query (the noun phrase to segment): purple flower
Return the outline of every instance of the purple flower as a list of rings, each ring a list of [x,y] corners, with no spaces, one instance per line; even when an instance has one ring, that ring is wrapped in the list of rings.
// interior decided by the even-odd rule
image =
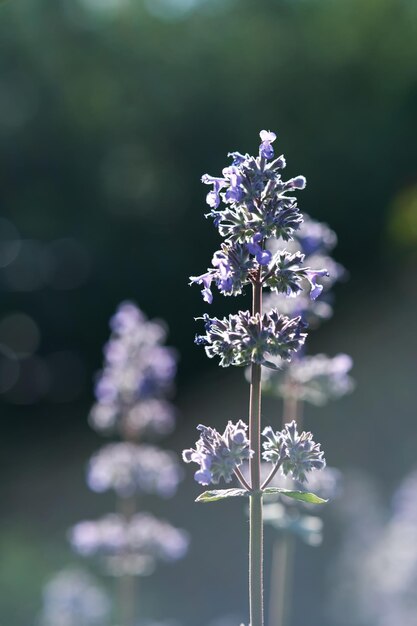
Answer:
[[[43,592],[43,606],[40,621],[35,622],[41,626],[96,626],[105,626],[110,623],[111,603],[107,593],[97,584],[96,580],[85,571],[79,568],[73,567],[59,571],[45,586]]]
[[[118,429],[122,435],[128,433],[130,437],[134,431],[134,421],[129,420],[129,415],[140,407],[141,403],[147,403],[152,399],[159,399],[171,389],[176,370],[177,355],[172,349],[161,345],[166,335],[166,330],[161,323],[147,320],[141,311],[132,302],[123,302],[111,320],[112,334],[104,349],[104,366],[97,378],[95,390],[97,402],[92,409],[89,422],[99,430]]]
[[[260,241],[262,241],[262,236],[259,232],[252,237],[252,242],[247,243],[247,247],[249,252],[254,255],[257,261],[261,265],[267,265],[270,263],[272,256],[271,252],[268,250],[264,250],[259,244]]]
[[[189,542],[187,534],[182,530],[178,529],[148,513],[138,513],[128,520],[118,514],[111,514],[95,521],[83,521],[74,526],[70,533],[70,540],[75,550],[82,556],[88,556],[96,554],[107,556],[131,557],[135,556],[153,560],[159,559],[167,561],[174,561],[183,557],[187,550]]]
[[[313,301],[322,293],[323,289],[323,285],[316,282],[319,277],[327,276],[329,275],[327,270],[323,269],[324,270],[306,270],[306,277],[311,286],[310,297]]]
[[[284,186],[285,190],[298,189],[303,190],[306,186],[306,179],[305,177],[300,175],[287,181]]]
[[[199,484],[206,485],[212,483],[217,485],[222,477],[227,483],[232,480],[234,470],[246,460],[252,456],[252,452],[249,448],[249,441],[246,434],[248,426],[240,419],[235,425],[229,421],[223,435],[214,429],[200,424],[197,428],[201,433],[195,449],[191,448],[183,451],[183,459],[185,463],[196,462],[201,468],[195,473],[194,478]]]
[[[233,287],[232,270],[231,264],[229,259],[227,255],[224,251],[218,251],[213,255],[212,262],[213,266],[217,269],[216,282],[218,286],[220,291],[228,293],[232,291]]]
[[[215,356],[220,356],[220,366],[225,367],[232,365],[239,366],[247,365],[253,362],[262,364],[268,367],[276,368],[268,358],[278,356],[285,360],[289,360],[294,352],[300,349],[306,339],[305,325],[300,318],[290,319],[273,310],[267,314],[253,316],[247,311],[241,311],[224,319],[212,318],[207,318],[205,326],[206,334],[197,338],[197,343],[205,346],[206,354],[211,358]]]
[[[175,492],[179,482],[182,478],[182,473],[174,454],[146,444],[139,445],[128,442],[118,442],[103,447],[91,458],[88,471],[88,484],[93,491],[102,492],[112,489],[122,497],[128,497],[138,492],[147,493],[156,493],[163,497],[171,497]]]
[[[226,192],[225,197],[225,201],[229,203],[240,202],[243,195],[243,191],[241,185],[243,178],[237,166],[234,165],[224,168],[222,172],[224,177],[228,180],[229,186]]]
[[[274,150],[271,144],[275,141],[276,137],[276,133],[269,131],[263,130],[260,132],[260,136],[262,143],[260,144],[259,151],[260,156],[268,160],[274,158]]]
[[[213,190],[208,193],[206,197],[206,202],[212,209],[216,209],[220,203],[220,191],[223,187],[227,185],[227,181],[223,178],[215,177],[205,174],[201,179],[204,184],[213,184]]]
[[[284,475],[291,474],[295,480],[302,482],[306,480],[306,473],[315,469],[323,469],[326,464],[319,444],[314,443],[311,432],[302,432],[299,436],[296,423],[294,420],[290,423],[285,425],[284,430],[275,432],[270,426],[265,428],[262,434],[267,438],[263,445],[264,450],[263,457],[266,461],[281,465]]]
[[[270,370],[264,372],[263,379],[263,387],[271,393],[286,398],[293,398],[319,406],[323,406],[331,400],[340,398],[353,390],[355,384],[349,374],[352,367],[352,360],[347,354],[339,354],[332,358],[322,354],[311,356],[299,355],[288,366],[284,366],[281,370],[274,371]]]
[[[212,259],[213,268],[209,268],[207,272],[199,276],[190,276],[190,284],[196,283],[203,285],[202,293],[204,301],[211,303],[213,298],[211,287],[213,280],[220,292],[224,295],[237,295],[241,293],[243,288],[249,281],[249,272],[253,269],[254,265],[253,259],[250,258],[246,245],[241,244],[229,245],[223,244],[222,249],[215,252]]]
[[[190,276],[190,285],[195,283],[203,285],[203,288],[201,292],[203,296],[203,300],[211,305],[213,299],[213,295],[211,289],[211,284],[214,279],[214,274],[212,270],[208,270],[207,272],[199,276]]]

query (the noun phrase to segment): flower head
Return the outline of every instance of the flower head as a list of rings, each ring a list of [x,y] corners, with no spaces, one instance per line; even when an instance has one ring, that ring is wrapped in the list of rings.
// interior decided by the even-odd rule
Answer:
[[[275,432],[270,426],[264,429],[263,434],[266,439],[263,445],[264,450],[263,455],[264,460],[276,464],[280,464],[284,475],[291,474],[295,480],[302,482],[306,480],[306,473],[315,469],[323,469],[325,466],[325,460],[319,444],[314,443],[311,432],[303,432],[299,435],[297,429],[296,423],[294,420],[290,423],[285,425],[284,430]]]
[[[110,623],[111,602],[105,591],[101,588],[92,576],[82,569],[74,567],[59,571],[45,586],[43,592],[43,607],[39,622],[40,626],[104,626]]]
[[[352,367],[352,358],[345,354],[339,354],[332,358],[322,354],[311,356],[301,356],[293,360],[288,368],[284,363],[281,369],[273,372],[269,370],[263,373],[263,386],[268,392],[284,397],[292,397],[321,407],[331,400],[339,398],[352,391],[354,387],[353,381],[349,374]]]
[[[262,130],[260,133],[260,137],[262,142],[259,148],[259,154],[266,159],[272,159],[274,156],[274,150],[271,144],[276,140],[276,134],[270,131]]]
[[[167,404],[163,397],[172,389],[173,381],[176,371],[177,356],[174,350],[163,345],[167,331],[160,322],[147,320],[141,311],[132,302],[124,302],[119,307],[111,322],[112,334],[104,349],[104,366],[97,378],[95,389],[97,403],[93,406],[90,416],[90,423],[98,430],[108,430],[117,429],[123,434],[137,434],[145,429],[158,432],[161,425],[162,431],[172,428],[174,413],[167,410]],[[152,407],[155,411],[155,422],[152,427],[149,421],[149,411],[141,411],[141,407]],[[160,421],[157,414],[159,407],[164,414]],[[147,423],[142,422],[140,418],[142,414],[147,418]],[[131,419],[134,413],[136,419]]]
[[[294,257],[303,261],[297,260],[297,265],[302,272],[298,271],[297,278],[298,293],[296,298],[288,299],[288,295],[295,295],[293,290],[289,293],[275,288],[273,275],[269,278],[267,284],[272,292],[264,296],[264,309],[276,308],[286,315],[301,315],[310,326],[316,326],[322,320],[329,318],[332,314],[332,300],[330,291],[335,282],[344,278],[346,271],[330,257],[330,253],[336,244],[337,240],[335,233],[325,224],[316,221],[304,214],[304,220],[300,227],[293,235],[293,240],[286,243],[286,251],[281,250],[278,240],[268,240],[268,248],[276,259]],[[305,294],[310,290],[310,298]]]
[[[149,513],[137,513],[128,520],[118,514],[111,514],[95,521],[83,521],[74,526],[70,533],[70,540],[75,550],[82,556],[100,555],[110,559],[110,565],[117,564],[114,574],[127,573],[123,568],[123,559],[127,568],[136,564],[140,571],[129,571],[130,574],[147,574],[151,572],[155,561],[159,560],[168,561],[174,561],[183,557],[188,547],[189,541],[187,533],[174,527],[167,522],[156,518]]]
[[[232,365],[243,366],[252,363],[259,363],[274,368],[275,366],[268,358],[278,356],[285,360],[289,360],[292,354],[302,346],[305,340],[305,326],[300,318],[289,319],[274,310],[267,314],[254,316],[246,311],[222,319],[205,317],[206,334],[196,337],[196,343],[205,345],[207,355],[211,358],[215,356],[220,356],[220,366],[225,367]]]
[[[250,458],[252,454],[246,433],[248,426],[240,419],[236,424],[229,421],[225,430],[222,435],[212,428],[200,424],[197,428],[201,433],[195,448],[188,449],[183,451],[183,460],[187,463],[194,462],[201,466],[195,474],[195,480],[202,485],[218,484],[222,477],[227,483],[231,481],[234,471],[245,460]]]
[[[163,497],[169,497],[174,494],[182,477],[182,472],[175,455],[148,444],[136,444],[128,442],[120,442],[107,445],[99,450],[90,460],[88,472],[88,484],[93,491],[102,492],[113,488],[121,497],[127,497],[136,492],[149,493],[155,493]]]

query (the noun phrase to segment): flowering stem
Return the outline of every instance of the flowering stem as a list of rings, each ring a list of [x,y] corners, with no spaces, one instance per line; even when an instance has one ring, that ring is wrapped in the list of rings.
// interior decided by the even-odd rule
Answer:
[[[260,481],[261,447],[260,439],[261,429],[261,365],[257,363],[252,363],[251,370],[250,402],[249,413],[250,446],[253,451],[253,455],[250,461],[250,469],[252,493],[250,495],[250,516],[249,561],[249,586],[250,626],[263,626],[264,622],[263,615],[263,530],[262,507],[262,495]],[[253,281],[253,315],[259,314],[261,325],[262,303],[262,293],[261,272],[260,267]]]

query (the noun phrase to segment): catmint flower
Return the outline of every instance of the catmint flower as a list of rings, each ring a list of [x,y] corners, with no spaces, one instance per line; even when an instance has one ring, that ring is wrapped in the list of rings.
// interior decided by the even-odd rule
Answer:
[[[318,277],[327,276],[328,273],[326,269],[314,270],[308,267],[301,267],[304,260],[304,255],[298,251],[293,254],[286,251],[280,251],[274,256],[272,264],[264,281],[264,285],[271,289],[284,294],[288,297],[295,297],[303,288],[302,284],[305,279],[311,285],[310,295],[311,300],[315,300],[321,292],[323,288],[317,281]]]
[[[169,411],[162,397],[171,391],[176,370],[177,358],[175,351],[162,345],[167,332],[161,323],[147,320],[141,311],[132,302],[123,302],[111,320],[112,334],[104,349],[104,366],[97,379],[95,390],[97,402],[93,407],[90,416],[90,424],[99,430],[119,430],[121,434],[135,435],[145,430],[158,432],[160,424],[163,433],[170,429],[174,420],[173,410]],[[149,420],[149,407],[155,410],[155,423],[150,427]],[[160,407],[163,414],[158,421],[157,411]]]
[[[241,187],[242,180],[242,176],[239,169],[235,164],[231,166],[223,169],[222,173],[229,185],[224,198],[226,203],[235,203],[239,202],[242,198],[243,194],[243,190]]]
[[[337,240],[335,233],[325,224],[313,220],[308,216],[304,215],[304,221],[293,236],[293,240],[286,243],[286,250],[282,252],[278,241],[273,239],[268,240],[268,248],[275,257],[297,255],[299,260],[303,255],[304,270],[308,270],[305,276],[299,278],[298,285],[303,291],[298,291],[297,298],[288,299],[287,295],[293,295],[294,291],[287,293],[273,288],[274,280],[273,276],[266,281],[272,292],[264,296],[264,309],[276,308],[284,314],[291,316],[300,315],[308,322],[309,326],[316,326],[321,320],[328,319],[332,314],[332,303],[329,292],[335,282],[344,278],[346,273],[343,267],[332,259],[329,254],[336,244]],[[304,294],[310,288],[310,299]],[[327,272],[323,272],[322,268],[326,268]],[[297,260],[299,266],[301,261]]]
[[[39,622],[40,626],[104,626],[109,624],[111,605],[109,598],[105,592],[88,573],[81,569],[73,567],[59,572],[45,585],[43,592],[43,607]]]
[[[337,237],[335,232],[329,228],[326,224],[312,219],[308,215],[304,214],[304,219],[303,223],[295,236],[295,240],[304,254],[308,256],[315,254],[327,255],[337,245]]]
[[[176,528],[167,522],[156,518],[149,513],[137,513],[129,519],[116,514],[110,514],[96,521],[86,521],[80,522],[74,526],[70,534],[70,540],[75,550],[82,556],[90,556],[96,554],[109,555],[136,554],[166,561],[174,561],[183,557],[188,547],[189,540],[186,532]]]
[[[353,390],[355,384],[349,374],[352,367],[352,358],[345,354],[339,354],[332,358],[322,354],[311,356],[302,356],[293,360],[289,368],[283,362],[282,369],[277,371],[265,370],[263,374],[263,387],[269,392],[284,397],[292,397],[319,406],[325,405],[328,401],[342,397]]]
[[[262,236],[259,232],[252,237],[252,241],[246,244],[248,249],[251,254],[255,256],[257,262],[261,265],[267,265],[270,263],[272,256],[271,252],[268,250],[264,250],[259,244],[262,240]]]
[[[270,131],[262,130],[260,133],[260,137],[262,142],[259,148],[259,154],[266,159],[272,159],[274,156],[274,150],[271,144],[276,140],[276,134]]]
[[[305,276],[311,287],[310,296],[313,301],[320,295],[323,290],[323,285],[317,282],[319,277],[328,276],[328,271],[324,269],[320,270],[311,270],[307,269],[305,272]]]
[[[99,432],[108,433],[116,429],[118,425],[126,432],[135,434],[141,436],[145,434],[154,436],[166,435],[171,433],[175,426],[175,410],[171,403],[165,400],[156,398],[149,398],[140,402],[136,403],[130,408],[126,407],[126,411],[122,416],[115,412],[113,406],[96,403],[92,409],[89,416],[89,421],[92,427]]]
[[[226,179],[213,177],[207,174],[202,176],[201,181],[205,184],[213,184],[213,190],[208,193],[206,199],[207,203],[211,208],[215,209],[219,206],[220,202],[220,197],[219,193],[222,188],[227,185]]]
[[[221,236],[225,238],[227,243],[244,243],[253,244],[253,237],[259,235],[261,240],[273,237],[281,237],[288,242],[302,223],[302,217],[297,207],[296,198],[285,195],[291,191],[305,188],[305,177],[298,176],[287,181],[282,180],[280,172],[285,166],[285,159],[280,157],[268,163],[267,160],[273,158],[273,149],[271,144],[275,139],[275,133],[262,131],[261,135],[260,158],[233,152],[228,154],[233,158],[233,165],[223,169],[223,178],[204,175],[202,179],[204,183],[213,185],[213,189],[206,198],[211,210],[209,214],[213,218]],[[219,210],[221,200],[226,206]]]
[[[249,282],[249,273],[254,267],[254,260],[250,256],[247,246],[240,244],[229,245],[223,244],[220,250],[215,252],[212,259],[213,268],[211,268],[205,273],[199,276],[190,276],[190,284],[196,283],[203,286],[202,293],[204,302],[212,303],[213,296],[210,285],[214,282],[220,292],[224,295],[237,295],[241,293],[244,285]]]
[[[300,318],[290,319],[274,310],[267,314],[253,316],[247,311],[236,314],[223,319],[204,317],[206,334],[196,337],[196,343],[205,345],[206,352],[209,357],[220,356],[220,366],[225,367],[232,365],[242,366],[250,364],[251,362],[260,363],[269,367],[275,367],[272,362],[268,360],[268,356],[278,356],[287,361],[294,352],[302,346],[305,340],[305,326]]]
[[[325,460],[319,444],[314,443],[311,432],[303,432],[299,436],[295,420],[285,426],[284,430],[276,432],[269,426],[264,429],[263,434],[267,441],[262,444],[264,449],[263,456],[264,460],[276,464],[280,464],[284,475],[291,474],[295,479],[303,483],[306,479],[306,473],[315,469],[323,469],[325,466]]]
[[[195,449],[188,449],[183,451],[183,460],[187,463],[194,462],[201,466],[194,476],[196,481],[203,485],[218,484],[222,477],[227,483],[232,480],[234,470],[241,465],[244,460],[249,459],[252,453],[249,448],[249,441],[246,434],[248,426],[240,419],[235,425],[230,420],[222,436],[214,429],[200,424],[197,428],[201,433]]]
[[[92,458],[89,464],[87,481],[89,486],[93,491],[102,492],[113,488],[119,496],[127,497],[136,492],[149,493],[155,493],[164,497],[170,497],[174,494],[183,475],[175,455],[171,453],[147,444],[138,445],[130,442],[121,442],[103,446]]]

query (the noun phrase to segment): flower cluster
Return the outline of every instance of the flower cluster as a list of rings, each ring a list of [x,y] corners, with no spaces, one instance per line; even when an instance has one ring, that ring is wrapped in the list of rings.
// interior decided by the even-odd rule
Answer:
[[[200,425],[196,428],[201,433],[195,448],[188,449],[183,451],[183,460],[187,463],[194,462],[201,466],[194,476],[195,480],[201,485],[218,484],[222,477],[227,483],[232,480],[235,470],[252,456],[246,433],[248,426],[241,420],[235,424],[229,421],[223,435],[213,428]],[[303,432],[298,434],[295,421],[285,425],[282,431],[274,432],[271,427],[266,427],[262,433],[266,440],[263,444],[263,458],[267,463],[263,464],[262,472],[265,476],[269,473],[266,467],[268,463],[279,466],[284,476],[290,476],[297,481],[303,482],[307,480],[307,474],[313,470],[320,470],[325,468],[326,464],[320,444],[314,443],[311,432]],[[242,474],[247,475],[248,469],[246,464],[242,469]],[[319,481],[311,484],[321,491]],[[281,479],[278,486],[284,486]]]
[[[285,425],[284,430],[275,432],[270,425],[264,429],[263,434],[266,440],[263,444],[264,451],[263,456],[264,460],[280,466],[284,475],[292,475],[295,480],[302,482],[306,480],[306,473],[313,470],[319,470],[325,468],[325,460],[319,444],[315,443],[310,432],[303,432],[299,435],[297,429],[296,421],[290,423]]]
[[[255,262],[250,256],[250,251],[247,245],[240,244],[223,244],[220,250],[215,252],[212,259],[213,267],[207,270],[207,272],[199,276],[190,276],[190,284],[196,283],[203,286],[202,292],[203,298],[206,302],[211,303],[213,299],[213,295],[211,289],[211,284],[214,282],[219,290],[223,295],[238,295],[242,292],[243,286],[249,282],[249,272],[255,268]]]
[[[146,430],[164,434],[174,426],[174,412],[163,398],[172,388],[176,367],[177,357],[174,350],[162,345],[166,335],[166,330],[160,322],[148,321],[140,310],[132,302],[124,302],[119,307],[111,322],[112,334],[104,349],[105,360],[103,369],[98,377],[95,389],[97,401],[90,414],[90,421],[93,427],[100,431],[116,430],[123,435],[138,435]],[[150,418],[150,411],[158,418],[154,419]]]
[[[120,442],[104,446],[90,460],[87,479],[90,488],[97,492],[103,492],[112,488],[121,496],[129,496],[136,492],[153,493],[167,498],[174,494],[183,475],[176,456],[172,453],[147,444],[138,445],[130,442]]]
[[[248,311],[240,312],[223,319],[211,318],[207,315],[202,318],[205,323],[206,334],[196,337],[196,343],[205,345],[207,355],[211,358],[217,355],[220,359],[220,366],[225,367],[230,365],[243,366],[252,363],[258,363],[275,368],[274,364],[268,360],[268,356],[274,357],[278,356],[284,360],[290,359],[291,355],[302,346],[306,338],[305,325],[300,318],[290,318],[280,315],[275,309],[269,313],[262,315],[251,315]]]
[[[89,574],[79,568],[69,568],[58,573],[46,584],[43,593],[43,607],[39,622],[41,626],[104,626],[109,623],[111,605],[107,595]]]
[[[194,462],[201,466],[194,476],[196,481],[203,485],[218,484],[222,477],[227,483],[232,480],[235,469],[241,465],[243,461],[249,459],[252,453],[249,447],[249,441],[246,434],[248,426],[240,419],[235,425],[230,420],[222,435],[212,428],[200,424],[197,428],[201,433],[195,449],[188,449],[183,451],[183,460],[187,463]]]
[[[286,250],[283,251],[279,250],[273,258],[272,268],[268,273],[264,279],[263,284],[267,286],[273,291],[284,294],[288,297],[293,297],[298,295],[303,289],[303,281],[307,281],[310,286],[310,299],[314,301],[322,293],[323,287],[318,281],[319,277],[328,276],[328,270],[314,270],[308,267],[302,267],[301,264],[304,260],[304,255],[298,252],[292,254]]]
[[[202,182],[214,186],[207,196],[207,203],[211,208],[209,215],[213,220],[221,235],[227,242],[252,244],[254,236],[260,235],[263,240],[273,237],[289,240],[302,222],[302,217],[298,209],[296,198],[286,194],[304,188],[307,182],[303,176],[298,176],[287,181],[282,180],[280,171],[286,166],[285,158],[281,156],[268,163],[275,155],[271,144],[271,151],[264,152],[261,144],[259,157],[255,157],[234,152],[228,154],[232,159],[232,165],[222,169],[223,177],[213,177],[207,174],[202,177]],[[224,210],[218,210],[221,200],[225,205]],[[261,131],[261,136],[265,131]]]
[[[264,301],[265,309],[277,308],[283,313],[290,316],[299,315],[311,325],[316,326],[320,320],[329,318],[332,314],[330,291],[335,282],[343,278],[346,274],[344,268],[333,260],[330,255],[337,242],[336,234],[325,224],[317,221],[304,214],[302,223],[297,231],[293,235],[293,239],[286,244],[286,252],[289,257],[294,257],[298,263],[304,262],[312,274],[314,282],[311,294],[317,298],[308,297],[306,292],[308,285],[308,277],[302,277],[298,284],[302,290],[296,299],[287,299],[286,294],[277,290],[266,295]],[[268,249],[272,256],[282,254],[278,241],[271,239],[268,243]],[[324,266],[328,272],[321,271]],[[318,300],[317,295],[322,295]]]
[[[294,360],[288,368],[284,363],[281,370],[272,371],[267,369],[263,374],[264,390],[283,397],[289,397],[308,402],[315,405],[322,406],[330,400],[339,398],[350,392],[354,387],[353,379],[348,375],[352,367],[352,358],[345,354],[340,354],[332,358],[322,354],[311,356],[303,356]]]
[[[287,298],[305,294],[309,290],[311,300],[315,301],[324,288],[319,280],[328,275],[328,271],[313,265],[304,266],[305,252],[278,249],[277,238],[291,243],[303,221],[295,198],[288,193],[305,187],[305,178],[300,175],[285,182],[281,177],[281,171],[286,165],[283,155],[274,160],[274,150],[272,144],[276,138],[274,132],[260,131],[261,143],[258,156],[254,157],[236,152],[230,153],[233,161],[231,166],[224,168],[222,177],[203,176],[202,182],[214,186],[207,196],[207,202],[211,208],[209,215],[225,241],[213,256],[212,265],[204,274],[190,277],[191,284],[196,283],[202,286],[203,299],[210,304],[213,299],[212,286],[213,282],[223,295],[237,295],[241,293],[245,285],[257,279],[262,286]],[[272,346],[272,353],[288,358],[290,352],[300,349],[301,341],[287,350],[281,336],[276,342],[272,338],[276,329],[268,316],[258,320],[252,319],[250,325],[238,315],[220,322],[214,318],[214,326],[219,326],[222,338],[207,348],[208,356],[218,354],[222,365],[240,365],[252,362],[265,363],[264,353]],[[289,320],[271,312],[272,316],[279,317],[287,327],[292,326],[296,333],[301,334],[301,324],[297,314]],[[319,246],[320,235],[315,233],[310,248]],[[204,341],[200,336],[197,343],[212,344],[210,336]],[[245,346],[249,337],[250,348],[242,351],[241,346]],[[233,338],[223,337],[230,332]]]
[[[142,570],[129,573],[146,574],[151,573],[156,560],[174,561],[183,557],[188,547],[189,540],[187,533],[174,527],[167,522],[156,518],[149,513],[137,513],[129,519],[117,514],[110,514],[98,520],[81,522],[74,526],[71,532],[70,538],[72,545],[77,552],[83,556],[91,556],[96,554],[106,557],[116,557],[116,562],[119,566],[117,573],[122,570],[120,563],[125,561],[129,564],[136,563]]]

